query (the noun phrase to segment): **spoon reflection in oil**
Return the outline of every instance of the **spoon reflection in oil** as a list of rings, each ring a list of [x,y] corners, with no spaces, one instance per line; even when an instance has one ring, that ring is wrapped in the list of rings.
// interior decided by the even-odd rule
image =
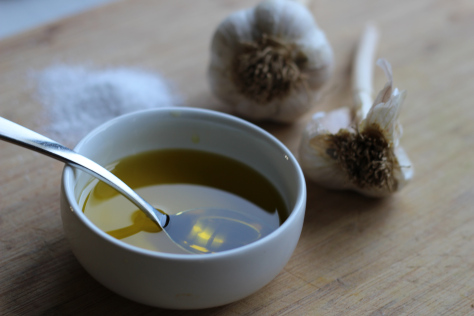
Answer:
[[[197,253],[211,253],[235,248],[246,245],[267,235],[273,230],[269,226],[260,224],[259,220],[239,212],[219,209],[196,209],[185,212],[187,216],[178,217],[179,214],[173,215],[181,222],[172,229],[171,233],[180,247],[190,252]],[[123,239],[132,236],[140,232],[155,233],[162,231],[157,225],[140,210],[137,210],[131,214],[132,225],[105,232],[116,239]]]

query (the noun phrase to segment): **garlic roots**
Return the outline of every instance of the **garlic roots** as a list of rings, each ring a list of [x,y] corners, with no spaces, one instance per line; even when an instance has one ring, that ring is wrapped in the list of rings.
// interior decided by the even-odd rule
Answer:
[[[253,8],[239,11],[232,14],[220,24],[214,34],[211,46],[211,58],[208,73],[209,83],[214,94],[232,108],[236,114],[254,120],[269,120],[288,123],[296,120],[311,108],[319,90],[329,78],[333,69],[333,55],[332,50],[323,32],[317,25],[312,15],[305,6],[295,1],[287,0],[268,0],[262,2]]]
[[[406,153],[399,144],[399,140],[402,134],[402,127],[398,120],[401,107],[406,95],[405,91],[400,92],[397,88],[393,89],[393,82],[391,66],[385,59],[379,59],[376,64],[383,69],[388,80],[385,86],[378,94],[375,100],[371,101],[372,69],[373,59],[377,35],[374,26],[368,26],[362,38],[356,55],[353,75],[354,109],[342,108],[328,113],[320,112],[313,115],[304,132],[300,146],[300,161],[304,172],[309,179],[325,187],[336,189],[350,189],[369,196],[385,196],[398,191],[408,183],[413,177],[413,167]]]

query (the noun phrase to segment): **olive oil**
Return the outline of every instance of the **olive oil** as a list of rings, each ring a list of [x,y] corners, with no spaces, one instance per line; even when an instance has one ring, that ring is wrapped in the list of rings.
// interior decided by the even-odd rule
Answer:
[[[206,208],[234,210],[261,219],[274,230],[287,218],[288,212],[285,202],[275,187],[261,174],[248,166],[235,160],[216,154],[201,151],[184,149],[168,149],[147,152],[124,158],[106,167],[156,208],[170,214],[175,214],[189,209]],[[79,202],[86,216],[97,226],[108,234],[129,244],[151,250],[175,253],[184,253],[184,251],[169,240],[165,233],[132,204],[112,188],[95,179],[84,189]],[[204,219],[196,223],[206,222],[208,227],[195,234],[197,239],[210,238],[210,231],[222,231],[226,226],[212,227],[208,225],[224,225],[225,221],[215,219],[211,221]],[[258,229],[248,224],[249,234],[254,231],[258,233]],[[202,247],[195,243],[194,247]],[[201,229],[198,224],[195,229]]]

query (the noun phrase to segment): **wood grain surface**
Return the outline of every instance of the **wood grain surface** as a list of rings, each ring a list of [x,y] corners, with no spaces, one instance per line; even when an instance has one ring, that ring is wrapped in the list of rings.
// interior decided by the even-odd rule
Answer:
[[[372,19],[382,32],[377,56],[387,58],[393,65],[395,85],[409,92],[400,117],[405,130],[401,142],[415,165],[415,180],[401,192],[389,198],[374,200],[349,192],[328,191],[309,182],[307,212],[300,242],[286,267],[270,284],[249,297],[229,305],[201,311],[173,311],[156,309],[129,301],[107,290],[86,273],[73,256],[63,233],[59,210],[59,192],[62,163],[7,143],[0,142],[0,315],[157,315],[441,315],[474,315],[474,2],[470,0],[437,1],[431,0],[359,0],[347,1],[313,0],[310,7],[334,48],[337,63],[335,73],[322,98],[312,111],[326,110],[350,104],[350,69],[352,54],[365,22]],[[35,89],[29,74],[59,62],[71,64],[93,64],[100,67],[132,66],[159,72],[174,83],[189,106],[224,109],[212,95],[205,80],[211,36],[218,23],[232,11],[254,5],[255,1],[177,1],[130,0],[119,2],[48,25],[0,42],[0,116],[40,131],[42,107],[35,97]],[[309,114],[293,125],[261,124],[296,153],[302,129],[309,118]],[[381,88],[385,82],[382,72],[377,70],[375,77],[375,88]]]

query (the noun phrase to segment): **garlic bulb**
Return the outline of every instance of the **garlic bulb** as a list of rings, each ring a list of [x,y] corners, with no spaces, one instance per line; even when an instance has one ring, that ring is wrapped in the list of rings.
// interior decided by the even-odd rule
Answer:
[[[232,14],[219,25],[213,37],[211,48],[211,58],[208,73],[208,77],[212,91],[219,98],[232,107],[236,114],[254,120],[271,120],[279,122],[293,122],[311,108],[318,91],[331,75],[333,68],[333,55],[332,50],[323,32],[318,27],[312,15],[304,5],[295,1],[287,0],[268,0],[262,2],[253,8],[239,11]]]
[[[405,91],[400,92],[393,88],[392,70],[390,64],[385,60],[379,59],[377,63],[384,71],[388,79],[387,83],[372,103],[370,99],[370,93],[366,88],[371,85],[366,82],[372,77],[362,70],[372,67],[363,67],[372,62],[370,53],[366,53],[367,47],[374,46],[375,35],[373,27],[369,27],[364,36],[356,58],[356,73],[354,77],[355,108],[352,114],[349,108],[343,108],[327,113],[319,112],[314,115],[304,131],[300,147],[300,160],[302,168],[308,178],[325,187],[336,189],[351,189],[370,196],[385,196],[397,191],[406,185],[413,177],[413,167],[406,153],[399,144],[399,140],[402,134],[402,128],[398,120],[401,107],[406,95]]]

